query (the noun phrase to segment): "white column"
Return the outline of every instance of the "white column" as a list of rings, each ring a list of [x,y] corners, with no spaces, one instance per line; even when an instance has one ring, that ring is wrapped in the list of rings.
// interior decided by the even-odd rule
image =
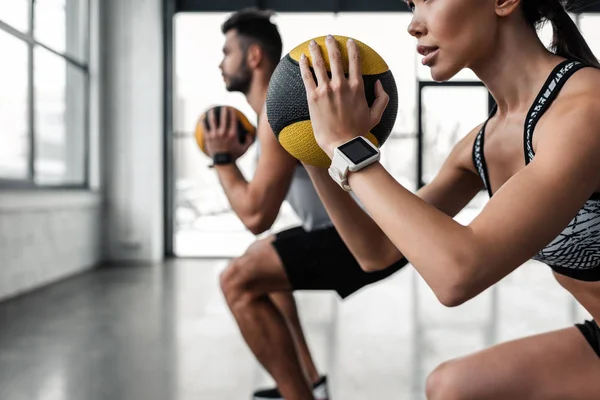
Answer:
[[[162,0],[104,0],[107,8],[103,26],[105,45],[103,57],[105,63],[104,130],[105,145],[103,155],[105,182],[107,193],[108,223],[106,233],[109,258],[115,260],[158,261],[163,257],[164,230],[163,221],[163,85]]]

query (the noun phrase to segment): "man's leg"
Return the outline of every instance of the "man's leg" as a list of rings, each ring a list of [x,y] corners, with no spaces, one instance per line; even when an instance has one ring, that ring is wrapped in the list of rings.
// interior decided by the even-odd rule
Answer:
[[[406,260],[400,260],[385,270],[371,273],[363,271],[335,229],[331,227],[306,233],[301,227],[279,232],[276,237],[259,241],[252,245],[244,255],[232,262],[222,276],[221,284],[229,305],[250,348],[276,381],[283,397],[287,399],[304,398],[297,390],[308,390],[317,374],[304,339],[296,311],[288,307],[294,304],[289,296],[287,305],[278,300],[273,301],[273,293],[292,292],[292,281],[294,290],[321,290],[336,291],[343,299],[364,287],[388,277],[406,265]],[[319,396],[327,398],[326,387],[319,386]],[[302,379],[302,363],[305,367],[304,373],[312,379]],[[289,320],[297,328],[290,328]],[[282,307],[277,309],[275,301]]]
[[[283,315],[287,323],[293,337],[297,353],[299,358],[308,382],[312,384],[316,383],[320,378],[319,374],[311,355],[301,324],[294,296],[292,292],[277,292],[269,295],[272,301]]]
[[[301,357],[310,361],[307,366],[314,365],[307,348],[294,305],[290,320],[284,313],[292,311],[293,297],[284,298],[285,294],[279,294],[274,302],[271,296],[275,293],[286,292],[290,297],[292,288],[279,257],[271,244],[273,236],[254,243],[243,256],[232,261],[221,277],[221,286],[227,302],[239,326],[244,339],[258,360],[276,381],[278,388],[283,397],[288,400],[301,399],[313,399],[311,386],[308,382],[296,349],[306,349],[306,353]],[[314,371],[308,371],[310,375],[319,375]],[[276,306],[275,301],[282,306],[281,310]],[[293,343],[295,337],[298,343]]]

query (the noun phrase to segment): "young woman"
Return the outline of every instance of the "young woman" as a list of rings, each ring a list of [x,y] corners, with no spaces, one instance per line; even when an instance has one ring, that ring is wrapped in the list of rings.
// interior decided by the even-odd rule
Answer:
[[[405,255],[444,305],[457,306],[481,293],[533,257],[551,266],[558,281],[598,320],[600,314],[600,66],[559,0],[415,0],[409,4],[415,14],[407,31],[418,40],[418,50],[436,82],[447,80],[464,68],[472,69],[492,93],[498,105],[488,120],[474,129],[452,151],[435,180],[414,195],[395,181],[377,161],[347,176],[347,185],[366,207],[367,215],[326,171],[307,167],[339,232],[364,269],[374,271]],[[575,327],[507,343],[439,366],[428,379],[427,390],[428,399],[600,399],[600,330],[595,322],[589,321]],[[354,42],[347,43],[349,66],[342,65],[339,45],[331,37],[326,41],[332,75],[328,78],[319,46],[310,45],[310,58],[317,80],[313,79],[307,56],[300,62],[317,144],[335,161],[341,145],[365,134],[379,121],[388,99],[380,84],[376,85],[377,99],[370,109],[365,101],[359,52]],[[466,227],[451,219],[484,187],[492,197],[480,214]],[[546,49],[535,31],[545,21],[552,23],[555,32],[552,52]]]

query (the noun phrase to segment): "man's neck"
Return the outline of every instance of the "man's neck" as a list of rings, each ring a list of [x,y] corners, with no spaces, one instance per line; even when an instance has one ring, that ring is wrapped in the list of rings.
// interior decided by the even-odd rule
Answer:
[[[246,96],[248,103],[259,116],[265,104],[269,80],[261,77],[255,77]]]

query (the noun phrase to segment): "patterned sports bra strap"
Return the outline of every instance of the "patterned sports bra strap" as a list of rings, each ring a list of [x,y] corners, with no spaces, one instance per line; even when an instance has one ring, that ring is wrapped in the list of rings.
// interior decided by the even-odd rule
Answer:
[[[534,130],[539,120],[553,102],[568,79],[577,71],[587,66],[579,61],[567,60],[556,66],[550,75],[536,98],[529,111],[526,118],[524,132],[524,152],[526,165],[529,164],[535,155],[532,140]]]

